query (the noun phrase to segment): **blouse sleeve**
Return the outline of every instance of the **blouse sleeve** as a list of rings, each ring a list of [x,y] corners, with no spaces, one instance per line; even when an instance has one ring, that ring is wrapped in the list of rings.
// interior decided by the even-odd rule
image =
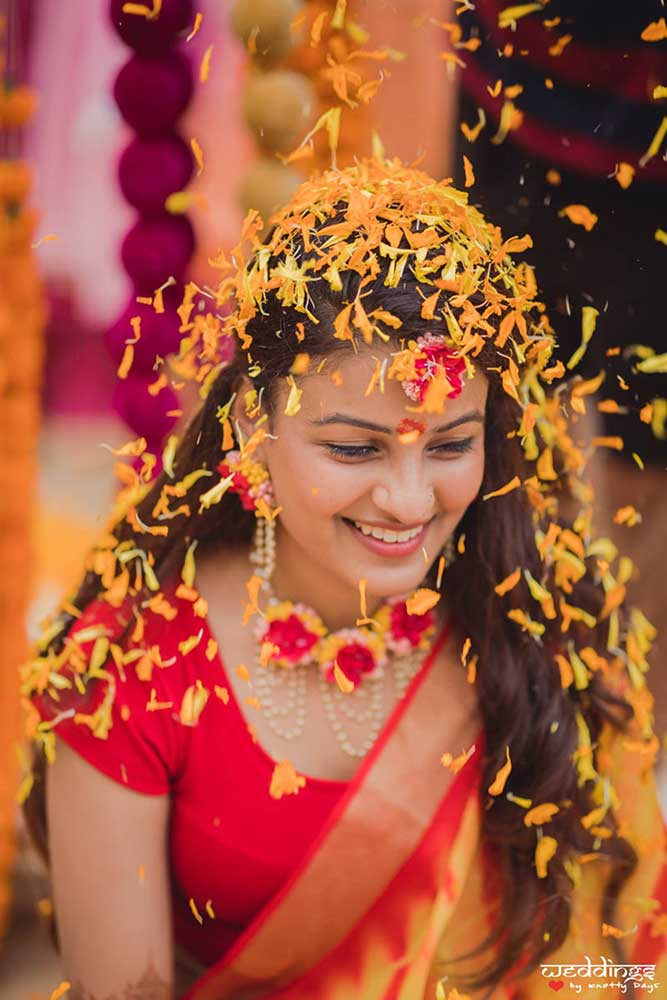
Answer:
[[[179,718],[182,695],[178,664],[164,657],[154,635],[144,634],[140,642],[124,643],[121,657],[119,645],[115,646],[116,655],[103,655],[100,666],[95,663],[95,679],[82,683],[81,668],[100,658],[99,649],[108,651],[108,640],[115,644],[124,624],[119,613],[100,600],[88,607],[67,638],[69,656],[59,673],[71,686],[56,688],[52,685],[31,699],[41,719],[61,739],[99,771],[127,787],[144,794],[159,795],[169,793],[183,770],[187,733]]]

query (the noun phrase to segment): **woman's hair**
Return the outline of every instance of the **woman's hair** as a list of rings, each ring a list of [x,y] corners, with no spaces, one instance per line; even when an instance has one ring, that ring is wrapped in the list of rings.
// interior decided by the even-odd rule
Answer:
[[[113,536],[89,556],[86,574],[70,603],[82,611],[129,567],[122,554],[139,549],[161,588],[179,571],[194,541],[199,555],[209,544],[233,547],[251,542],[256,517],[230,492],[210,506],[199,501],[216,479],[190,477],[199,470],[215,471],[220,461],[222,429],[241,376],[250,377],[270,423],[298,353],[327,364],[353,349],[350,339],[331,336],[345,306],[362,300],[365,315],[383,323],[381,345],[394,352],[428,331],[460,329],[463,310],[475,310],[471,329],[485,331],[473,362],[489,379],[485,441],[485,472],[480,493],[457,526],[459,557],[446,568],[439,587],[460,635],[470,640],[468,668],[473,671],[487,740],[480,794],[483,836],[501,871],[500,903],[491,935],[468,955],[489,953],[486,964],[475,978],[460,980],[463,988],[480,988],[499,982],[520,964],[532,970],[561,944],[569,932],[573,860],[593,850],[611,862],[611,874],[601,902],[600,920],[612,924],[617,895],[637,864],[635,850],[619,833],[612,809],[599,821],[603,838],[580,822],[596,808],[594,771],[582,782],[575,761],[583,730],[594,748],[605,720],[622,730],[633,716],[632,706],[605,686],[605,671],[582,666],[588,682],[565,685],[562,660],[585,647],[590,656],[607,657],[607,612],[589,535],[589,496],[580,478],[580,462],[565,420],[566,393],[545,394],[535,375],[532,394],[510,393],[504,376],[511,344],[497,336],[505,314],[489,308],[493,291],[504,287],[508,299],[519,300],[529,345],[547,346],[534,371],[544,373],[554,345],[529,270],[513,263],[498,231],[485,223],[457,192],[437,196],[442,217],[449,202],[448,231],[396,277],[396,254],[378,254],[371,272],[339,265],[332,281],[316,268],[337,226],[360,208],[349,191],[333,198],[328,212],[317,202],[305,236],[294,224],[295,214],[280,217],[263,245],[238,268],[247,281],[233,284],[237,308],[219,327],[236,335],[233,357],[208,379],[206,397],[164,470],[112,526]],[[485,271],[464,291],[449,276],[440,283],[442,315],[419,307],[434,292],[427,263],[436,260],[438,277],[462,245],[460,234],[471,244],[484,239]],[[396,171],[396,182],[382,218],[386,226],[406,211],[400,199],[401,184],[420,193],[422,218],[393,237],[394,251],[410,251],[413,237],[430,224],[428,198],[435,184],[415,171]],[[524,823],[525,810],[512,797],[559,805],[548,827],[558,846],[542,878],[535,869],[536,830]],[[24,809],[32,834],[48,859],[44,801],[43,760],[37,755],[35,784]],[[309,277],[306,299],[284,296],[285,283],[274,279],[288,252],[297,270]],[[356,217],[340,241],[351,252],[369,241],[370,223]],[[504,795],[489,796],[487,790],[506,761],[507,748],[513,765]],[[253,309],[237,303],[260,268],[265,278]],[[41,655],[56,657],[74,616],[62,612],[63,627]],[[517,477],[523,486],[488,500],[481,499]],[[350,191],[369,185],[368,175],[353,167]],[[520,567],[515,586],[502,596],[494,589]],[[138,606],[147,596],[145,572],[141,589],[128,592]],[[614,610],[622,639],[625,623],[623,608]],[[167,536],[146,530],[156,524],[168,524]],[[431,567],[425,585],[436,588],[436,566]],[[166,501],[181,505],[181,514],[167,513]],[[620,962],[623,954],[619,941],[610,941]],[[196,323],[186,324],[191,347]],[[548,446],[548,467],[537,468]]]

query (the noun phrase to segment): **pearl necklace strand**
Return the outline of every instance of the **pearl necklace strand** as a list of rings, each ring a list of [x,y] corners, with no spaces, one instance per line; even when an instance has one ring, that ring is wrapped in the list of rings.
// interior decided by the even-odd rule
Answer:
[[[351,693],[344,693],[319,671],[319,686],[325,715],[340,747],[347,755],[357,758],[364,757],[373,746],[381,730],[385,716],[385,672],[367,679]],[[305,728],[307,677],[309,665],[303,664],[290,669],[274,668],[258,666],[254,685],[263,714],[271,730],[278,736],[289,741],[301,736]],[[249,560],[257,567],[257,575],[263,578],[262,589],[269,595],[269,603],[278,603],[278,599],[271,593],[270,579],[275,567],[275,524],[260,517],[256,525],[254,548]],[[395,691],[400,701],[419,668],[425,651],[417,649],[405,656],[391,655]],[[367,725],[366,737],[360,745],[352,742],[344,721]]]

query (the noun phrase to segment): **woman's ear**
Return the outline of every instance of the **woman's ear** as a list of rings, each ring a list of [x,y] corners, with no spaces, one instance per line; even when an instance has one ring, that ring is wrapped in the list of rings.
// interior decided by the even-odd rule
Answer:
[[[257,421],[262,411],[259,406],[259,394],[252,382],[246,375],[241,375],[234,384],[235,397],[230,412],[230,416],[236,437],[238,426],[243,434],[243,440],[247,440],[257,428]],[[255,454],[258,459],[260,458],[260,448]]]

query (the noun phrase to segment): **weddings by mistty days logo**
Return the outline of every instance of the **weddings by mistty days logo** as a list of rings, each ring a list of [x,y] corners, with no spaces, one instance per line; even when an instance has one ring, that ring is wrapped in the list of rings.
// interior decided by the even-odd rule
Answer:
[[[630,993],[631,983],[635,991],[642,990],[651,995],[660,988],[660,984],[654,981],[656,965],[643,963],[635,964],[617,964],[601,955],[599,962],[594,963],[589,956],[584,956],[584,962],[580,964],[561,965],[553,964],[540,964],[541,975],[548,980],[549,987],[555,994],[565,989],[579,993],[591,991],[616,989],[623,993]]]

